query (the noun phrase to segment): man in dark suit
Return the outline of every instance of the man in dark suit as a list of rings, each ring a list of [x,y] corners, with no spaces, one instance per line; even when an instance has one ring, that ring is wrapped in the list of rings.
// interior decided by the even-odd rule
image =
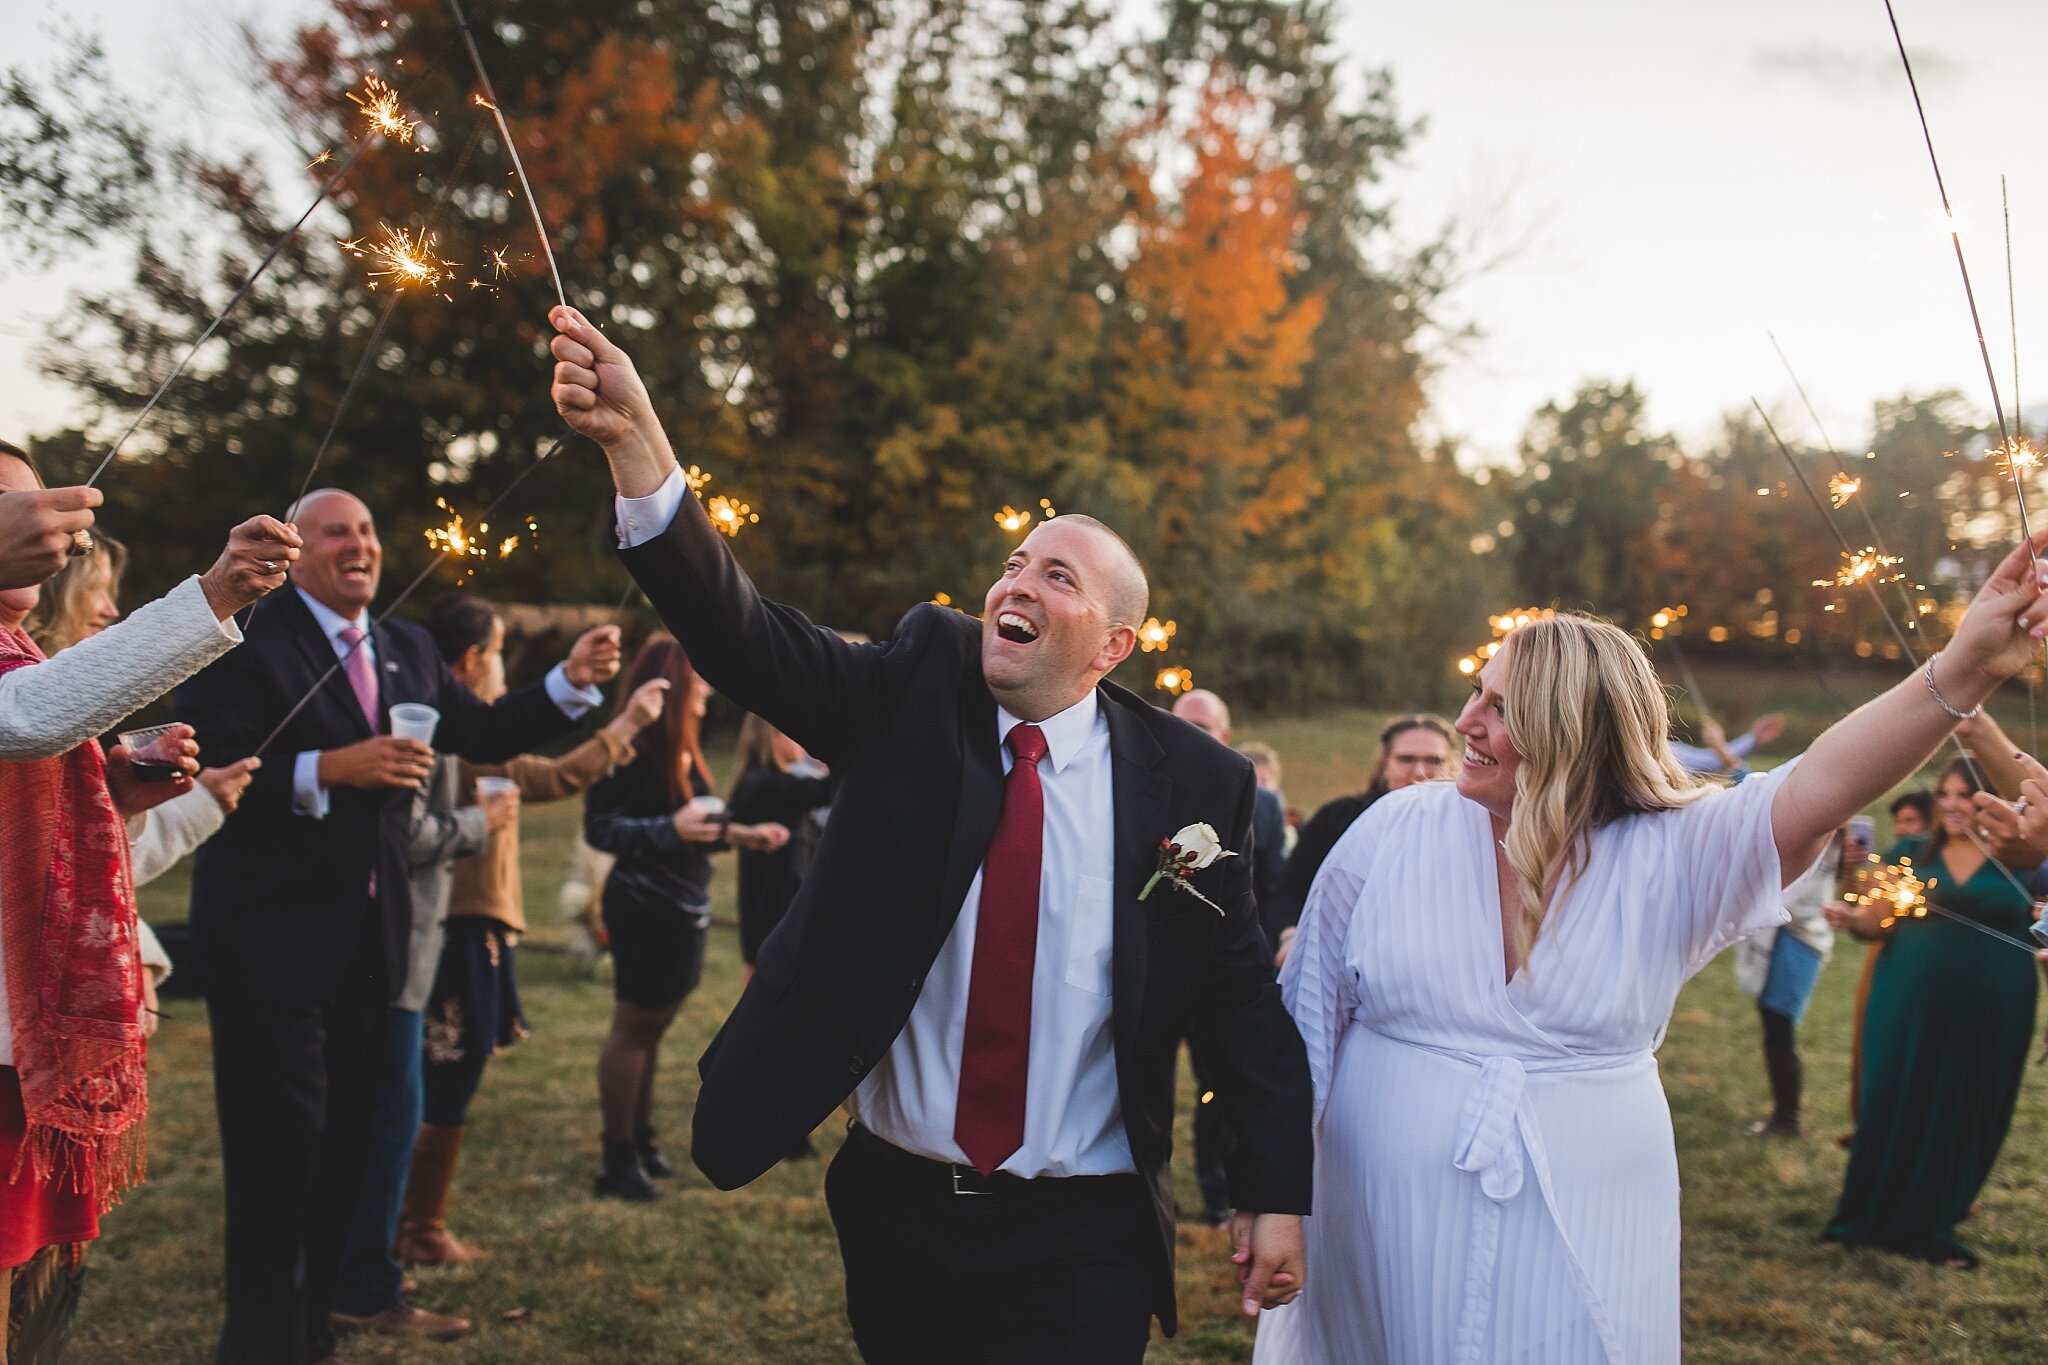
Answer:
[[[1310,1209],[1312,1093],[1303,1046],[1282,1007],[1250,896],[1249,857],[1233,855],[1179,880],[1159,877],[1163,840],[1202,845],[1201,826],[1243,856],[1255,798],[1249,762],[1102,678],[1130,654],[1148,597],[1142,570],[1120,538],[1085,516],[1044,522],[1009,558],[979,621],[929,604],[912,611],[886,646],[851,646],[757,593],[687,488],[629,359],[572,309],[555,310],[555,402],[570,424],[605,447],[618,488],[622,557],[706,679],[829,763],[840,785],[803,891],[759,953],[756,975],[703,1059],[692,1156],[721,1188],[755,1179],[843,1101],[856,1121],[826,1181],[846,1269],[849,1321],[869,1362],[1131,1362],[1143,1357],[1152,1315],[1174,1330],[1170,1153],[1177,1043],[1188,1032],[1208,1046],[1239,1140],[1232,1154],[1233,1238],[1247,1313],[1292,1300],[1303,1280],[1300,1216]]]
[[[208,1000],[226,1191],[227,1311],[216,1359],[224,1365],[294,1365],[337,1360],[327,1315],[383,1067],[388,1004],[404,978],[411,928],[408,855],[412,792],[430,771],[432,749],[388,733],[391,705],[417,701],[440,710],[434,746],[479,762],[501,761],[551,740],[602,699],[594,684],[617,670],[617,633],[587,638],[547,679],[488,706],[450,677],[427,633],[407,623],[370,621],[382,554],[369,510],[346,492],[325,490],[308,496],[294,514],[306,546],[285,590],[256,607],[244,646],[195,677],[177,695],[177,717],[193,726],[210,763],[230,763],[254,752],[303,697],[311,701],[286,723],[234,814],[196,856],[191,907],[193,939]]]

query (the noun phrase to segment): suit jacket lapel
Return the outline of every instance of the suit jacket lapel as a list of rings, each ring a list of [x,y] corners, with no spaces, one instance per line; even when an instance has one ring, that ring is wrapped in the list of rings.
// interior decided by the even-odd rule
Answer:
[[[984,860],[1000,818],[1004,778],[996,729],[996,707],[978,670],[969,670],[963,686],[959,716],[962,767],[957,814],[941,889],[941,919],[931,949],[936,953],[950,931],[974,876]]]
[[[1104,686],[1099,693],[1102,710],[1109,724],[1112,766],[1115,865],[1112,976],[1113,1037],[1119,1059],[1136,1056],[1137,1029],[1146,983],[1148,933],[1145,908],[1137,897],[1155,868],[1159,841],[1174,832],[1165,826],[1174,786],[1172,779],[1159,769],[1166,755],[1131,707],[1147,704]]]
[[[323,701],[334,703],[353,725],[366,736],[374,733],[357,700],[344,670],[338,666],[339,655],[296,588],[275,595],[281,619],[295,647],[309,670],[308,684],[327,675],[320,687]]]

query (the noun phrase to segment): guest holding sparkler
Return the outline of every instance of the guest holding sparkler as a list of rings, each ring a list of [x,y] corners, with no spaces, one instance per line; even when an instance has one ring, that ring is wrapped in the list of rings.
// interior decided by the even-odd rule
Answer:
[[[163,597],[57,659],[46,659],[0,673],[0,760],[24,761],[58,756],[102,734],[233,648],[243,637],[232,619],[236,611],[282,582],[302,543],[295,530],[265,516],[237,526],[219,560],[207,574],[187,579]],[[0,440],[0,506],[41,507],[42,479],[22,448]],[[20,564],[47,562],[40,551],[17,559]],[[62,558],[49,564],[49,576],[62,567]],[[7,564],[7,552],[0,547],[0,569]],[[42,526],[42,511],[28,519]],[[31,588],[39,579],[11,585]]]
[[[518,814],[526,805],[555,801],[583,791],[634,758],[633,738],[660,717],[668,682],[657,678],[633,688],[612,719],[588,740],[557,759],[525,754],[498,765],[459,761],[458,800],[471,801],[485,785],[511,783],[515,798],[512,820],[490,830],[481,855],[455,863],[447,910],[446,937],[425,1015],[424,1116],[413,1151],[394,1251],[398,1260],[411,1264],[461,1264],[478,1254],[449,1231],[445,1213],[464,1138],[468,1110],[490,1058],[528,1035],[517,992],[516,945],[527,931],[521,874]],[[430,606],[425,623],[452,675],[487,702],[504,696],[504,622],[490,603],[470,592],[450,592]]]
[[[1978,1258],[1954,1232],[1990,1173],[2011,1121],[2032,1035],[2038,985],[2034,959],[1963,924],[1876,897],[1831,907],[1831,919],[1864,937],[1887,936],[1874,971],[1864,1028],[1860,1099],[1842,1196],[1822,1239],[1851,1246],[1872,1246],[1955,1268],[1973,1268]],[[1982,789],[1973,763],[1958,757],[1944,768],[1937,789],[1939,820],[1930,834],[1901,841],[1886,854],[1887,864],[1909,859],[1928,903],[2006,934],[2024,937],[2033,919],[2031,897],[1973,841],[1974,795]]]
[[[250,642],[181,689],[177,705],[211,755],[234,761],[276,743],[234,816],[200,851],[191,892],[194,941],[207,988],[227,1211],[227,1310],[216,1358],[220,1365],[311,1365],[334,1352],[331,1309],[343,1243],[361,1184],[375,1102],[385,1077],[390,1003],[405,982],[413,915],[409,876],[412,793],[430,772],[433,752],[425,742],[391,733],[390,707],[408,702],[438,711],[434,745],[473,760],[500,761],[554,740],[603,697],[594,685],[617,669],[616,632],[588,637],[543,680],[487,705],[449,674],[427,632],[407,623],[371,619],[383,554],[370,509],[346,491],[309,493],[294,511],[307,544],[288,591],[261,604],[251,621]]]
[[[1849,1075],[1850,1130],[1837,1137],[1837,1145],[1846,1148],[1853,1144],[1855,1116],[1859,1107],[1865,1015],[1874,972],[1885,941],[1883,933],[1861,934],[1847,916],[1825,912],[1831,927],[1846,931],[1867,945],[1855,1000]],[[1892,844],[1930,832],[1935,818],[1935,794],[1924,789],[1903,793],[1887,808],[1892,824]],[[1860,882],[1864,870],[1845,860],[1845,880]]]
[[[1379,733],[1379,751],[1362,790],[1333,799],[1318,809],[1303,826],[1284,871],[1276,906],[1269,915],[1262,905],[1262,918],[1283,962],[1316,875],[1331,850],[1354,822],[1380,798],[1417,782],[1438,779],[1452,771],[1452,732],[1449,723],[1429,713],[1412,713],[1392,719]]]
[[[2002,562],[1930,665],[1824,732],[1802,759],[1724,789],[1684,772],[1669,750],[1667,700],[1638,642],[1614,626],[1572,614],[1540,619],[1514,630],[1480,671],[1457,727],[1467,747],[1457,784],[1421,784],[1382,800],[1333,848],[1312,892],[1281,985],[1309,1048],[1320,1137],[1308,1255],[1317,1275],[1295,1309],[1261,1323],[1260,1365],[1438,1361],[1469,1365],[1516,1356],[1674,1365],[1680,1359],[1678,1170],[1654,1053],[1683,982],[1732,940],[1786,920],[1782,891],[1811,866],[1836,828],[1908,774],[2048,637],[2048,610],[2031,562],[2047,530]],[[1976,1116],[1997,1105],[2001,1084],[1976,1070],[1978,1086],[1935,1097]],[[2033,964],[2007,949],[2008,970]]]
[[[599,1087],[604,1130],[602,1166],[594,1187],[596,1194],[644,1203],[659,1195],[651,1180],[676,1173],[657,1145],[651,1115],[661,1042],[677,1011],[701,979],[706,933],[710,919],[710,855],[730,847],[769,853],[785,845],[790,832],[783,824],[733,824],[716,796],[698,735],[711,690],[674,637],[658,633],[643,646],[629,677],[631,689],[664,679],[669,685],[661,715],[635,739],[635,760],[592,788],[586,796],[585,836],[594,847],[618,857],[603,890],[603,913],[614,963],[615,1013],[599,1059]]]
[[[141,1175],[146,1104],[145,979],[123,821],[190,790],[198,750],[187,734],[167,737],[156,756],[175,771],[171,781],[143,782],[121,746],[105,754],[76,717],[81,712],[110,724],[238,641],[231,615],[275,588],[297,551],[297,536],[263,517],[238,528],[215,568],[175,590],[179,602],[150,614],[160,636],[137,630],[103,632],[97,670],[50,665],[23,627],[39,596],[34,584],[0,591],[0,674],[18,684],[7,699],[13,752],[0,768],[0,1102],[0,1354],[9,1359],[57,1359],[75,1297],[84,1244],[98,1236],[98,1220]],[[41,480],[18,447],[0,447],[0,498],[35,492]],[[9,1321],[26,1323],[34,1338],[9,1342]]]

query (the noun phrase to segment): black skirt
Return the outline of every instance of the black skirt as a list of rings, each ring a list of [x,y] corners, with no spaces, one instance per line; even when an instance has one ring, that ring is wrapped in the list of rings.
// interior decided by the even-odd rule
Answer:
[[[528,1037],[517,988],[515,948],[510,931],[498,920],[480,916],[456,916],[447,920],[443,950],[424,1019],[424,1059],[431,1064],[455,1064],[474,1058],[488,1059],[497,1050]]]
[[[709,906],[695,907],[673,902],[651,900],[630,886],[608,880],[602,899],[602,916],[614,965],[614,991],[616,1000],[649,1009],[661,1009],[680,1004],[701,981],[710,912]]]

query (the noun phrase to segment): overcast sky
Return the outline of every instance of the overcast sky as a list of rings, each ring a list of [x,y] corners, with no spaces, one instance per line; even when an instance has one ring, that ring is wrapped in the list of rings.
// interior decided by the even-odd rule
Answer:
[[[1774,330],[1841,439],[1859,439],[1872,399],[1951,385],[1988,410],[1986,389],[1913,110],[1879,0],[1727,0],[1693,7],[1619,0],[1343,0],[1342,42],[1355,63],[1390,67],[1401,112],[1427,125],[1386,187],[1408,238],[1424,239],[1449,217],[1482,225],[1482,255],[1507,250],[1508,259],[1458,291],[1450,311],[1483,335],[1444,360],[1429,423],[1481,458],[1508,455],[1532,409],[1593,377],[1635,378],[1649,395],[1654,423],[1696,437],[1754,393],[1770,404],[1791,394],[1765,337]],[[2023,361],[2048,356],[2048,182],[2025,153],[2035,139],[2031,59],[2048,52],[2048,5],[2001,0],[1964,4],[1898,0],[2004,385],[2011,375],[1998,176],[2010,174]],[[274,27],[319,8],[310,0],[67,0],[66,21],[104,33],[122,81],[227,147],[274,136],[260,108],[229,84],[210,87],[192,74],[240,70],[234,24],[248,16]],[[69,418],[73,399],[30,374],[27,350],[92,263],[42,276],[0,268],[0,433],[45,430]],[[33,60],[52,44],[13,26],[6,60]],[[2048,400],[2048,369],[2026,365],[2021,383]],[[51,0],[22,0],[45,15],[61,12]]]

